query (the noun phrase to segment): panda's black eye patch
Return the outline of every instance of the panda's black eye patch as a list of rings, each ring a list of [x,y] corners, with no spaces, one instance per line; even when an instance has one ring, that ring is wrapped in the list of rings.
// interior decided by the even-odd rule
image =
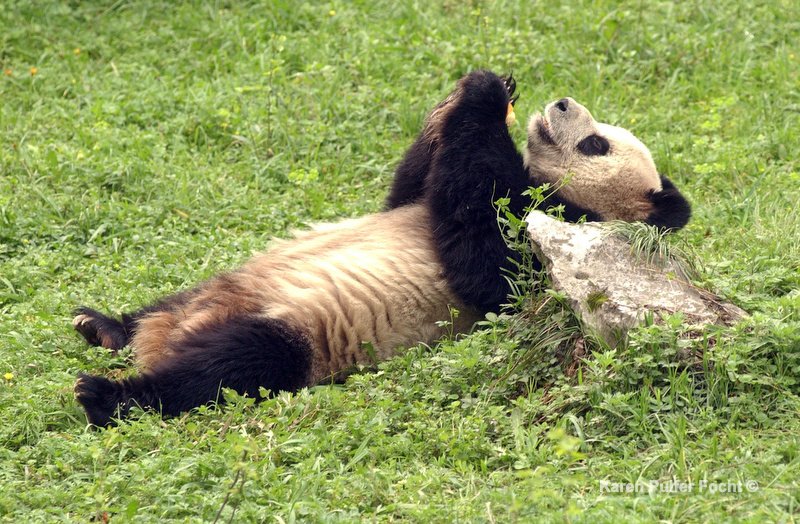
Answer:
[[[585,155],[590,156],[600,156],[605,155],[609,152],[610,146],[608,140],[601,136],[594,134],[582,140],[577,146],[578,150]]]

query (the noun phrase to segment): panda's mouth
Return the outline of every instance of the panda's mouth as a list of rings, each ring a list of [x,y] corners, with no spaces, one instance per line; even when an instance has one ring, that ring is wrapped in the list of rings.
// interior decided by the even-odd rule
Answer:
[[[552,136],[550,124],[544,116],[538,115],[536,126],[539,137],[544,143],[555,146],[556,144]]]

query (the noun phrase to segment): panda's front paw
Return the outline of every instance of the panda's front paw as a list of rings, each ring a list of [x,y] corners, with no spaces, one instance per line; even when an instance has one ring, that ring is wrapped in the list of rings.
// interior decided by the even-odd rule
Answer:
[[[514,106],[517,100],[519,95],[513,96],[516,89],[516,82],[511,73],[509,76],[503,79],[504,81],[509,98],[509,102],[507,106],[505,122],[509,127],[515,123],[516,117],[514,110]]]
[[[513,74],[509,74],[508,77],[503,78],[503,79],[509,99],[509,102],[513,107],[519,97],[519,95],[514,96],[516,89],[516,81],[513,77]]]
[[[465,120],[481,123],[491,124],[505,122],[509,109],[509,104],[513,104],[516,100],[513,96],[516,89],[516,82],[510,74],[506,79],[488,71],[481,70],[470,73],[461,79],[459,86],[455,94],[455,104],[461,111],[454,110],[454,114],[458,115]]]

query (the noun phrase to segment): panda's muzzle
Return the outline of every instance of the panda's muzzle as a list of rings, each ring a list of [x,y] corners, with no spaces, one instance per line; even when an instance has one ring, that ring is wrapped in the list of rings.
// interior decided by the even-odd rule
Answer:
[[[553,138],[550,131],[550,127],[545,117],[539,117],[536,124],[537,133],[540,139],[545,143],[553,146],[557,145]]]

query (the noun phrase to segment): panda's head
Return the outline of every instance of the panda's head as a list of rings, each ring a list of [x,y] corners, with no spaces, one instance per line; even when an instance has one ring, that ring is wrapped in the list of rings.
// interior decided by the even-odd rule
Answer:
[[[564,98],[546,105],[543,113],[532,116],[528,128],[528,140],[525,156],[526,166],[533,179],[539,182],[548,182],[556,189],[559,197],[593,213],[605,220],[645,221],[656,226],[673,229],[684,227],[690,216],[690,205],[667,178],[659,175],[649,150],[632,134],[623,128],[596,122],[589,111],[571,98]]]

